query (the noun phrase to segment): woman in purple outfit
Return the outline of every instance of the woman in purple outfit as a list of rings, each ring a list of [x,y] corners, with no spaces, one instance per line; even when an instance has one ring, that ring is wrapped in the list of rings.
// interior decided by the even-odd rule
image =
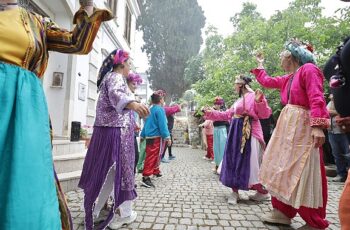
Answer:
[[[126,79],[130,70],[130,62],[128,53],[119,49],[112,52],[104,61],[100,70],[97,83],[99,92],[100,92],[96,110],[96,117],[91,142],[86,157],[79,185],[84,191],[85,225],[85,230],[90,230],[94,229],[94,218],[98,217],[99,213],[111,194],[113,200],[113,204],[106,220],[97,226],[97,229],[104,229],[108,226],[111,229],[119,229],[122,225],[131,223],[136,219],[137,213],[132,210],[132,202],[137,196],[134,183],[134,163],[135,159],[134,150],[134,128],[135,124],[133,111],[137,112],[142,118],[149,114],[148,108],[144,105],[136,102],[127,86]]]

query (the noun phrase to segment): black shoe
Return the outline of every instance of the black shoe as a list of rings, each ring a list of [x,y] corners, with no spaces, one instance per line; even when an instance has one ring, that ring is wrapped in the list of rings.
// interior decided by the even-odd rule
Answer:
[[[142,179],[141,186],[148,188],[155,187],[150,178],[148,177],[143,177]]]
[[[158,178],[162,177],[163,175],[159,173],[160,174],[155,174],[154,176]]]

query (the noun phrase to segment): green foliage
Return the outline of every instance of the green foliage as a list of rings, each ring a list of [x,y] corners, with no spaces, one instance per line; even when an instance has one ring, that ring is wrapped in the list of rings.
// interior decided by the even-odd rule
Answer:
[[[87,138],[88,136],[88,131],[86,129],[82,128],[80,128],[80,138],[83,139]]]
[[[320,5],[320,0],[294,0],[286,10],[278,11],[268,19],[263,18],[257,10],[255,5],[251,3],[244,3],[242,11],[231,18],[231,21],[235,30],[233,34],[225,38],[219,35],[215,28],[210,28],[207,32],[206,48],[201,53],[202,66],[204,67],[204,72],[202,80],[197,81],[193,86],[197,93],[196,99],[200,107],[206,105],[212,105],[215,96],[222,96],[229,107],[238,96],[233,92],[233,80],[236,75],[241,74],[249,75],[249,71],[257,66],[254,55],[258,52],[263,52],[265,59],[265,67],[268,73],[272,76],[277,76],[285,74],[280,67],[280,61],[279,54],[283,49],[285,42],[294,37],[311,42],[314,45],[318,63],[321,68],[332,54],[334,53],[337,46],[350,30],[350,25],[348,21],[350,14],[350,7],[339,10],[341,16],[326,17],[321,15],[322,9]],[[276,117],[281,109],[279,91],[264,89],[263,90]],[[253,82],[252,89],[261,88],[257,82]]]
[[[141,15],[137,21],[137,28],[143,31],[143,38],[145,43],[142,49],[148,55],[150,67],[149,72],[151,85],[153,89],[165,89],[170,97],[177,97],[182,96],[183,92],[190,87],[191,79],[184,80],[184,72],[188,61],[194,56],[198,54],[202,41],[201,34],[201,30],[204,26],[205,22],[205,18],[202,10],[196,0],[179,0],[175,1],[169,0],[141,0]]]

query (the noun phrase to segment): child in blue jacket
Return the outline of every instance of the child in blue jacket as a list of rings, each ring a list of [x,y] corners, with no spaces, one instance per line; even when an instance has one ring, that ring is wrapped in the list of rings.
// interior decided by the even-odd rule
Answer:
[[[149,188],[154,186],[150,178],[153,175],[157,177],[161,177],[162,176],[159,169],[160,161],[160,157],[163,152],[166,143],[171,146],[170,134],[167,125],[167,120],[164,108],[162,106],[164,103],[164,91],[159,90],[155,92],[151,95],[152,105],[150,109],[150,114],[147,118],[145,122],[144,128],[142,129],[141,136],[142,141],[146,141],[146,157],[144,165],[142,182],[142,186]]]

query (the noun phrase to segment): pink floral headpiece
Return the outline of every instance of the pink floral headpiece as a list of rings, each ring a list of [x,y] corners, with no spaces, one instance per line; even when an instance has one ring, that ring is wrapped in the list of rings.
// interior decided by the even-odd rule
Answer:
[[[119,49],[118,49],[114,57],[113,63],[114,65],[119,64],[124,64],[129,58],[129,53],[123,50]]]
[[[224,103],[224,99],[222,97],[218,96],[216,97],[215,97],[214,101],[214,105],[223,105]]]
[[[133,73],[129,73],[128,78],[127,76],[127,81],[130,82],[132,82],[138,85],[142,84],[143,80],[139,74]]]
[[[166,95],[166,94],[165,90],[161,90],[163,89],[159,90],[158,90],[153,93],[153,94],[163,97],[167,96]]]

